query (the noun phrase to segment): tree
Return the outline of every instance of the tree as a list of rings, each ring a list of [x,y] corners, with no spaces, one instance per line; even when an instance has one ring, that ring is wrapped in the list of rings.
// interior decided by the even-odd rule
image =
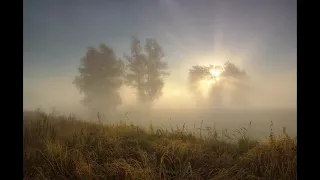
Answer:
[[[223,68],[220,66],[215,66],[211,65],[207,66],[201,66],[197,65],[192,67],[189,71],[189,82],[191,91],[196,95],[199,104],[205,102],[210,104],[211,105],[220,106],[222,102],[222,88],[221,79],[218,79],[216,72]],[[203,94],[202,94],[203,89],[201,88],[205,88],[207,90],[205,95],[206,99],[200,98]]]
[[[209,95],[210,101],[211,99],[210,105],[212,105],[216,107],[221,107],[223,104],[223,88],[225,80],[223,76],[221,76],[221,72],[223,72],[223,67],[219,65],[209,65],[208,69],[210,76],[210,80],[213,81],[210,88]]]
[[[227,62],[222,66],[211,65],[207,66],[193,66],[189,71],[189,81],[191,90],[195,93],[198,98],[201,94],[201,89],[203,86],[202,82],[207,83],[206,89],[207,89],[206,93],[208,93],[206,97],[209,104],[218,107],[222,105],[223,97],[224,87],[226,83],[230,84],[235,88],[232,92],[232,100],[234,104],[241,104],[245,103],[246,97],[246,93],[248,89],[248,77],[245,71],[239,69],[234,63]],[[197,99],[200,100],[200,98]]]
[[[163,62],[162,59],[165,56],[162,49],[155,39],[147,38],[145,46],[143,51],[140,41],[134,36],[131,43],[131,52],[130,56],[125,56],[127,68],[128,71],[125,77],[127,84],[133,87],[137,90],[138,101],[146,106],[150,106],[154,100],[158,98],[162,95],[162,91],[164,84],[164,76],[170,75],[167,71],[167,63]]]
[[[84,105],[93,110],[95,110],[101,113],[114,110],[116,106],[121,104],[121,98],[117,91],[121,87],[122,83],[121,77],[123,72],[123,65],[122,61],[117,59],[112,49],[103,44],[97,49],[89,47],[85,57],[81,59],[81,64],[78,70],[80,75],[75,77],[74,83],[79,90],[85,96],[82,102]]]
[[[238,79],[244,79],[248,77],[245,71],[243,70],[239,70],[241,69],[234,64],[230,62],[226,62],[224,65],[224,71],[222,73],[223,76],[226,77],[232,77]]]
[[[234,89],[231,95],[233,103],[236,105],[243,105],[247,103],[247,99],[246,94],[248,93],[249,87],[249,77],[245,71],[243,70],[242,70],[234,64],[230,62],[226,62],[224,65],[224,70],[222,74],[222,76],[226,78],[229,82],[232,86],[233,84]]]
[[[198,84],[200,80],[204,79],[209,76],[210,76],[209,67],[205,66],[201,66],[197,65],[196,66],[192,66],[191,70],[190,68],[189,71],[189,82],[191,86],[190,85],[191,90],[196,91],[197,91],[198,87],[197,83]]]
[[[209,77],[210,77],[209,67],[205,66],[201,66],[197,65],[196,66],[192,66],[191,70],[190,68],[189,71],[189,87],[192,92],[193,92],[196,97],[196,100],[198,105],[203,103],[202,93],[201,88],[201,81],[206,79]]]

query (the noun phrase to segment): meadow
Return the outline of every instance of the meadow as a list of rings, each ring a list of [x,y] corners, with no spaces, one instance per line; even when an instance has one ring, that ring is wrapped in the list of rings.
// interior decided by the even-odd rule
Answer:
[[[141,126],[133,114],[127,114],[126,118],[110,123],[104,123],[100,116],[93,120],[83,121],[74,116],[50,114],[38,111],[36,112],[24,112],[24,130],[23,134],[24,152],[23,164],[24,168],[24,179],[113,179],[117,180],[128,179],[146,179],[150,180],[171,179],[183,180],[187,179],[238,180],[254,179],[265,180],[287,180],[296,179],[297,165],[297,145],[296,138],[289,133],[285,127],[276,127],[281,130],[275,131],[277,122],[270,120],[268,126],[263,126],[269,130],[267,138],[262,139],[256,138],[252,134],[252,129],[259,126],[249,119],[246,124],[233,130],[223,129],[219,130],[214,126],[203,124],[207,121],[202,119],[187,124],[185,120],[175,121],[177,125],[168,127],[156,125],[155,121],[150,120],[148,125]],[[226,121],[231,123],[232,118],[236,119],[239,115],[232,114]],[[169,119],[164,124],[172,123],[173,119]],[[235,126],[240,124],[232,124]]]
[[[170,108],[172,109],[156,109],[150,112],[145,113],[140,111],[128,109],[120,112],[118,116],[114,118],[106,118],[103,122],[111,124],[119,123],[120,120],[147,128],[150,124],[163,129],[169,129],[173,128],[175,129],[179,126],[185,125],[185,129],[189,132],[194,132],[199,135],[199,128],[204,128],[208,127],[217,129],[217,131],[222,131],[226,129],[231,132],[233,132],[237,129],[243,127],[248,128],[248,134],[258,140],[264,140],[270,135],[270,125],[273,124],[273,132],[277,134],[282,133],[284,126],[286,129],[286,133],[294,138],[297,134],[297,109],[261,109],[257,110],[247,109],[236,110],[226,109],[218,109],[214,110],[210,109],[188,109],[184,108],[176,109]],[[86,118],[89,119],[96,119],[94,118]],[[251,123],[249,128],[250,121]]]

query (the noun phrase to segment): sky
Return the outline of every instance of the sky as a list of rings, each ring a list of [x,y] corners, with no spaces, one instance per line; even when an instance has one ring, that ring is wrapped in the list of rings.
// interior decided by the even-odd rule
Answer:
[[[252,76],[257,78],[260,83],[276,83],[267,87],[271,90],[278,88],[279,96],[287,95],[286,99],[291,99],[290,104],[296,101],[296,94],[297,14],[297,2],[293,0],[133,0],[70,0],[66,1],[58,0],[24,0],[24,21],[23,36],[24,70],[23,74],[24,82],[24,107],[34,108],[38,106],[56,106],[62,104],[71,106],[79,100],[79,95],[71,83],[80,64],[80,60],[85,54],[88,47],[98,47],[101,42],[114,49],[118,57],[122,57],[124,53],[129,53],[131,37],[136,36],[142,41],[149,37],[156,38],[158,42],[163,48],[165,55],[164,60],[168,62],[171,73],[168,83],[172,90],[179,83],[186,83],[188,70],[193,65],[232,62],[244,69]]]

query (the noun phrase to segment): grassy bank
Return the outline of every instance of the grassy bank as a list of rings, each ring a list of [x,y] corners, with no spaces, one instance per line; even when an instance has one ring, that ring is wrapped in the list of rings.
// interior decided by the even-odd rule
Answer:
[[[103,125],[99,123],[91,123],[80,121],[71,116],[56,116],[38,112],[35,116],[29,116],[24,118],[24,179],[31,179],[120,179],[146,179],[150,180],[167,179],[214,179],[218,180],[237,179],[260,179],[277,180],[296,179],[297,162],[296,155],[296,141],[285,133],[275,136],[270,129],[270,137],[261,143],[247,136],[247,128],[241,128],[231,135],[226,131],[219,133],[211,128],[198,129],[200,134],[188,133],[183,126],[176,129],[157,129],[151,125],[146,129],[137,126],[120,123],[116,125]],[[203,133],[208,134],[203,137]]]

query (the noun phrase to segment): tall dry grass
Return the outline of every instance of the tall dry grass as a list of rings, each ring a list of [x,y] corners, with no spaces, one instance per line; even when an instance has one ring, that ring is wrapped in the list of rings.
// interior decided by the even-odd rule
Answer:
[[[58,116],[37,112],[37,116],[29,117],[24,119],[24,179],[106,179],[110,180],[135,179],[144,180],[174,179],[183,180],[187,179],[238,180],[254,179],[265,180],[286,180],[296,179],[297,161],[296,154],[296,140],[288,136],[284,130],[283,134],[277,137],[272,132],[272,126],[269,139],[263,142],[256,141],[247,135],[247,128],[241,128],[231,135],[226,130],[219,134],[214,128],[208,127],[204,128],[200,126],[199,133],[203,137],[187,132],[184,127],[169,130],[157,129],[151,125],[148,129],[122,123],[115,125],[103,125],[99,123],[90,123],[78,121],[72,116]]]

